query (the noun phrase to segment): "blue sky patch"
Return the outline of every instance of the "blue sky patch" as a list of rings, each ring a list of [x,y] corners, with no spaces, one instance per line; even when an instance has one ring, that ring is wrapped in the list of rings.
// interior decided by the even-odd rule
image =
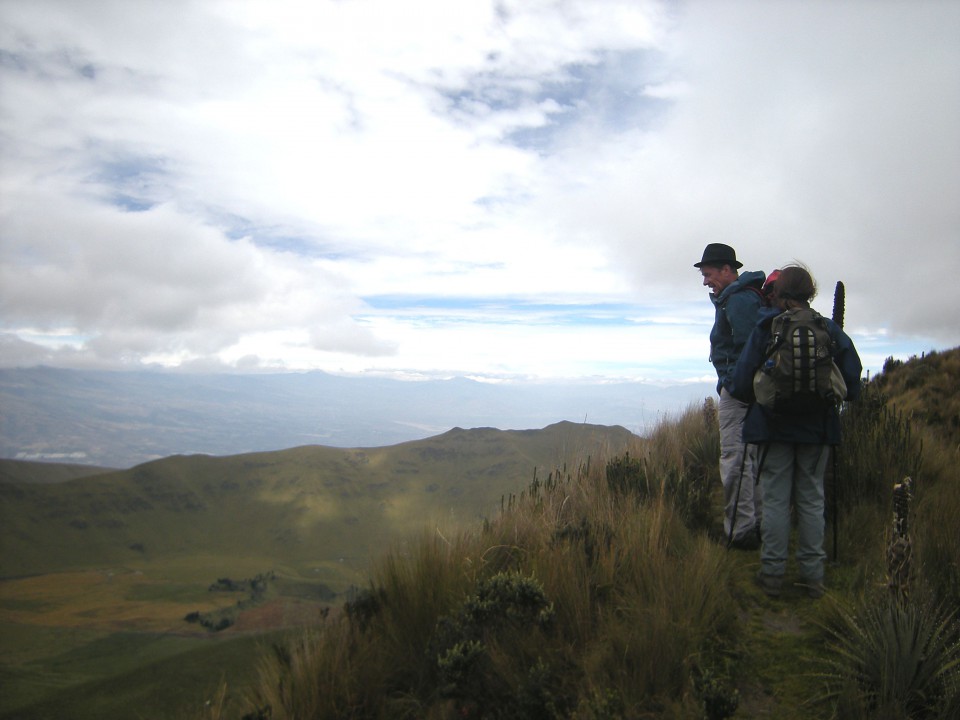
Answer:
[[[473,315],[472,322],[521,322],[541,325],[584,326],[625,326],[634,327],[642,323],[636,319],[644,314],[642,308],[627,303],[541,303],[506,297],[482,298],[460,297],[427,297],[388,295],[363,297],[364,302],[374,310],[410,313],[414,312],[423,320],[430,318],[438,320],[455,316],[463,322],[462,315]]]

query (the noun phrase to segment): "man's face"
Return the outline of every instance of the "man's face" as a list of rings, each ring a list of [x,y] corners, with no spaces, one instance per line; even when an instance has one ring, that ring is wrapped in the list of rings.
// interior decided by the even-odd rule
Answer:
[[[729,285],[737,279],[737,275],[730,265],[724,265],[720,267],[704,266],[700,268],[701,273],[703,277],[703,285],[709,288],[714,295],[718,295]]]

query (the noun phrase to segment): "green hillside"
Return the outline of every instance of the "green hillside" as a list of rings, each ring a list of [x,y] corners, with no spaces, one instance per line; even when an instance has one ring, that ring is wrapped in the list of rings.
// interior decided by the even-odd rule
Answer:
[[[886,394],[892,404],[948,441],[960,441],[960,347],[941,352],[932,351],[903,361],[890,358],[886,361],[882,374],[876,378],[877,387]]]
[[[130,708],[151,710],[143,717],[174,718],[224,681],[246,685],[267,640],[285,629],[315,623],[325,609],[341,604],[348,588],[367,585],[370,562],[390,546],[428,530],[444,532],[499,514],[502,501],[565,464],[587,463],[592,453],[621,453],[637,447],[641,440],[623,428],[563,422],[538,430],[454,429],[436,437],[387,447],[344,449],[317,446],[225,457],[175,456],[124,470],[85,476],[64,466],[6,461],[0,467],[0,642],[5,650],[0,665],[0,717],[32,718],[59,717],[129,717]],[[251,592],[251,579],[263,578],[261,592]],[[213,634],[211,626],[230,628]],[[202,622],[185,622],[192,615]]]
[[[0,563],[0,578],[110,566],[139,566],[188,559],[198,567],[208,562],[207,571],[226,575],[288,567],[341,586],[352,579],[385,544],[430,525],[463,524],[496,512],[502,497],[523,488],[536,471],[548,472],[562,462],[581,462],[598,447],[618,454],[639,441],[624,428],[560,423],[537,431],[464,430],[457,428],[434,438],[381,448],[343,449],[317,446],[225,457],[176,456],[130,468],[53,484],[36,482],[38,473],[60,470],[55,467],[5,463],[6,481],[0,484],[0,541],[4,550]]]

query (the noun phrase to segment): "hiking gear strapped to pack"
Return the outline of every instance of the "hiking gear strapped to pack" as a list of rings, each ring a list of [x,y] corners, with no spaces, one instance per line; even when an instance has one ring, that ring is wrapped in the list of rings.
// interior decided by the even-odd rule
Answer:
[[[808,307],[788,310],[774,318],[771,325],[771,339],[766,349],[764,362],[754,375],[753,388],[757,403],[778,413],[787,414],[813,413],[841,403],[847,395],[847,387],[840,370],[834,362],[835,346],[827,328],[826,319]]]

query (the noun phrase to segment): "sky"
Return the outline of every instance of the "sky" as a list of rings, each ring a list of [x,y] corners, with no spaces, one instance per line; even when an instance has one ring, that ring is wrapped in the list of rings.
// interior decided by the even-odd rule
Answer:
[[[846,289],[845,328],[874,375],[889,358],[960,346],[960,128],[960,3],[943,0],[726,1],[550,0],[0,0],[0,367],[159,368],[212,372],[309,370],[415,379],[462,376],[494,381],[564,380],[678,383],[715,378],[708,358],[713,309],[694,264],[710,241],[731,244],[747,269],[765,271],[799,260],[810,268],[821,290],[813,306],[828,315],[838,280]]]

